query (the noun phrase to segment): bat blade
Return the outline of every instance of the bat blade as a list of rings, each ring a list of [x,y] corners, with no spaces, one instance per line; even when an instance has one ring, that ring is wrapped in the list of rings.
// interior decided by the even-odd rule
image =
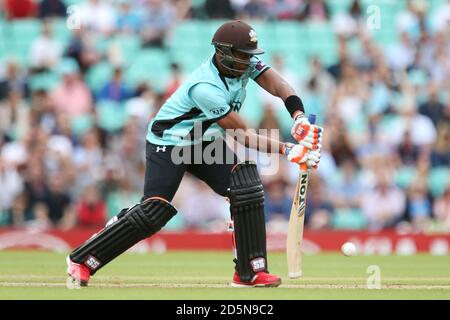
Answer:
[[[308,178],[309,176],[308,171],[302,171],[299,176],[299,179],[296,188],[293,203],[291,209],[288,227],[286,247],[288,270],[289,277],[293,279],[298,278],[302,276],[302,245],[304,225],[304,218]]]
[[[294,279],[302,276],[302,245],[303,241],[304,219],[306,204],[306,198],[309,175],[309,169],[304,165],[300,167],[300,172],[299,177],[295,191],[293,202],[291,209],[287,235],[286,248],[288,271],[289,278]],[[316,116],[312,114],[307,117],[312,125],[316,122]]]

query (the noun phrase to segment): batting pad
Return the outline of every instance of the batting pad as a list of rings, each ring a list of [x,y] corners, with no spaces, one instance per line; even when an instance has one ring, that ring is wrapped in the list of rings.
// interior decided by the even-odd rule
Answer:
[[[264,193],[262,184],[257,169],[256,165],[253,161],[248,161],[235,166],[232,171],[229,192],[231,214],[234,222],[234,238],[237,260],[236,269],[242,281],[248,282],[252,280],[256,272],[263,271],[267,271],[266,232],[265,227],[264,204]]]
[[[86,265],[91,271],[91,275],[105,265],[140,241],[156,233],[178,212],[170,203],[158,198],[150,198],[143,202],[133,207],[121,218],[106,227],[96,234],[86,242],[76,249],[70,254],[70,258],[73,262]]]

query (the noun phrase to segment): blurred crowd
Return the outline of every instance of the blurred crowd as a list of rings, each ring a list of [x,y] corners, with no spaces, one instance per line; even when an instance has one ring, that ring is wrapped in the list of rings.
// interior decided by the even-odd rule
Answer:
[[[115,52],[97,50],[92,41],[97,33],[105,37],[118,33],[139,35],[142,48],[165,48],[170,33],[185,21],[240,18],[248,20],[327,24],[332,24],[337,43],[338,59],[329,65],[314,55],[310,57],[307,77],[302,77],[303,71],[290,68],[284,59],[282,49],[267,62],[286,78],[299,92],[308,113],[318,114],[320,123],[324,128],[323,154],[319,170],[311,175],[307,196],[306,227],[313,229],[364,229],[377,230],[389,228],[417,232],[450,231],[450,81],[450,1],[443,0],[439,10],[430,11],[428,1],[414,0],[404,1],[404,7],[395,17],[396,42],[388,46],[374,40],[366,26],[366,1],[352,0],[346,11],[334,16],[329,12],[331,0],[215,0],[211,1],[111,0],[64,1],[58,0],[26,1],[0,0],[4,23],[22,19],[37,18],[41,20],[42,33],[31,42],[28,61],[24,63],[10,56],[0,61],[0,225],[41,229],[56,227],[65,230],[77,226],[100,227],[122,209],[140,201],[143,189],[145,164],[145,136],[148,122],[187,75],[180,64],[172,63],[169,77],[162,83],[141,82],[131,85],[124,80],[124,71]],[[173,203],[181,212],[168,225],[166,229],[194,228],[220,232],[225,230],[225,221],[229,219],[228,203],[203,183],[186,174]],[[286,231],[299,168],[281,160],[278,173],[263,176],[266,194],[266,216],[269,231]],[[258,125],[260,129],[281,128],[282,139],[292,141],[288,131],[292,122],[282,103],[261,91],[258,95],[263,113]],[[75,2],[82,26],[71,31],[70,41],[63,44],[56,39],[51,27],[53,19],[67,19],[67,7]],[[105,63],[113,65],[114,72],[106,82],[90,85],[87,75],[91,69]],[[54,86],[42,86],[40,76],[51,71],[59,76]],[[205,59],[213,51],[205,52]]]

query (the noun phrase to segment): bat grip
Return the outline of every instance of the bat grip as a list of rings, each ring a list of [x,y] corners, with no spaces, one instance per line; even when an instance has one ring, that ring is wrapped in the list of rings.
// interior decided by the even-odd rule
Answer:
[[[311,114],[308,116],[308,120],[311,124],[315,124],[316,122],[316,118],[317,118],[315,114]],[[306,163],[302,163],[301,165],[300,163],[300,170],[303,171],[307,171],[308,169]]]

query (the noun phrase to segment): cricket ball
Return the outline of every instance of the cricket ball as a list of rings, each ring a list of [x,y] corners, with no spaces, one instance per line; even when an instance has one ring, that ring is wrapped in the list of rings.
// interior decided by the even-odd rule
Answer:
[[[353,256],[356,252],[356,246],[351,242],[347,242],[342,245],[341,250],[344,255],[348,257]]]

